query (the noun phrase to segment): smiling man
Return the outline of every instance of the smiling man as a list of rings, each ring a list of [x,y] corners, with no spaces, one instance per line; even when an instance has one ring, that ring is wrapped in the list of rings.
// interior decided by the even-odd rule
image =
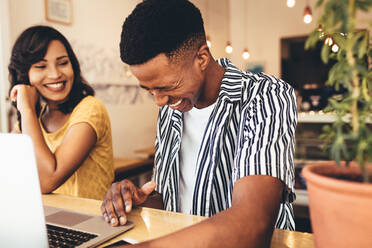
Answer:
[[[140,86],[151,93],[160,109],[157,128],[155,163],[153,181],[137,189],[128,179],[114,184],[106,195],[101,207],[102,215],[113,225],[123,225],[126,221],[126,214],[130,212],[133,205],[145,204],[164,208],[166,210],[211,217],[205,221],[175,233],[138,245],[143,247],[269,247],[274,227],[294,230],[294,218],[291,203],[294,198],[294,169],[293,164],[294,136],[297,119],[294,91],[289,85],[281,80],[263,73],[257,74],[240,71],[226,58],[214,60],[206,43],[203,21],[199,10],[188,0],[145,0],[137,6],[124,22],[120,45],[122,61],[129,65],[134,76],[139,80]]]

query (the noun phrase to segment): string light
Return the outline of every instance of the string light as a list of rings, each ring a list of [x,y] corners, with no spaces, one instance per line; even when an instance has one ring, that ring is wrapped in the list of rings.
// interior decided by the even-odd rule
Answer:
[[[337,44],[333,44],[332,49],[331,47],[332,52],[337,53],[339,49],[339,46]]]
[[[250,54],[247,48],[245,47],[242,53],[242,57],[244,60],[248,60],[250,56]],[[244,1],[244,26],[247,25],[246,12],[246,1]],[[246,34],[246,28],[242,29],[244,30],[244,44],[247,44],[246,39],[247,39]]]
[[[324,38],[325,34],[323,30],[323,27],[320,23],[317,28],[317,31],[319,31],[319,38],[322,39]]]
[[[233,50],[232,45],[230,41],[227,41],[226,45],[225,50],[226,53],[231,54]],[[228,20],[230,20],[230,5],[229,0],[225,0],[226,2],[227,19]],[[227,37],[230,38],[230,28],[228,24],[227,33]]]
[[[334,43],[332,38],[331,37],[327,37],[325,40],[325,44],[329,46],[332,46]]]
[[[226,44],[225,51],[226,53],[231,54],[233,50],[231,43],[231,42],[228,41]]]
[[[242,57],[244,60],[248,60],[250,56],[250,54],[248,50],[249,49],[244,48],[246,49],[243,50]]]
[[[207,34],[206,38],[206,42],[208,47],[211,48],[212,46],[212,44],[209,36]]]
[[[312,22],[312,13],[311,9],[309,5],[308,5],[305,7],[303,19],[306,24],[308,24]]]
[[[205,22],[207,28],[207,24],[209,27],[209,12],[208,8],[209,10],[208,0],[206,0],[206,24]],[[207,35],[206,38],[206,42],[208,47],[211,48],[212,46],[211,40],[209,35]]]
[[[294,0],[287,0],[287,2],[286,2],[288,7],[291,8],[295,6],[296,1]]]

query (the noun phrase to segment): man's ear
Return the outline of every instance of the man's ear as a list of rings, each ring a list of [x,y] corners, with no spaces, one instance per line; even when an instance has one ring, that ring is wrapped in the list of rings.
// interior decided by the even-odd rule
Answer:
[[[208,44],[205,44],[201,46],[197,52],[196,57],[196,59],[199,65],[201,71],[203,71],[207,68],[210,61],[211,55],[210,57],[209,47],[206,45]]]

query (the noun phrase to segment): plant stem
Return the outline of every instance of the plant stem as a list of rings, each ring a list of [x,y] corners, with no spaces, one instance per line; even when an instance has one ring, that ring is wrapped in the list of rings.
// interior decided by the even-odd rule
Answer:
[[[350,66],[352,75],[351,79],[351,83],[353,87],[351,94],[352,98],[351,113],[352,118],[351,123],[353,131],[353,137],[357,137],[359,130],[359,120],[358,105],[358,101],[360,93],[360,84],[358,75],[358,71],[355,68],[356,63],[353,52],[353,44],[348,44],[346,48],[346,55],[348,63]],[[350,37],[349,41],[355,35],[352,31],[355,25],[354,20],[355,22],[355,0],[349,0],[348,13],[350,21],[347,27],[347,32]]]

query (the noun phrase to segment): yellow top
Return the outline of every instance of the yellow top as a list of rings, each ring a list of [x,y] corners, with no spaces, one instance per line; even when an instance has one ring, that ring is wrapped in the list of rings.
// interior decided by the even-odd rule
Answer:
[[[87,96],[75,107],[68,119],[61,128],[54,132],[49,133],[44,129],[40,119],[40,124],[45,141],[52,153],[54,153],[56,149],[62,142],[70,127],[75,124],[85,122],[89,124],[94,130],[97,136],[97,142],[87,157],[78,169],[59,187],[52,193],[55,193],[102,200],[104,196],[114,179],[113,154],[111,127],[108,114],[102,102],[93,96]]]

